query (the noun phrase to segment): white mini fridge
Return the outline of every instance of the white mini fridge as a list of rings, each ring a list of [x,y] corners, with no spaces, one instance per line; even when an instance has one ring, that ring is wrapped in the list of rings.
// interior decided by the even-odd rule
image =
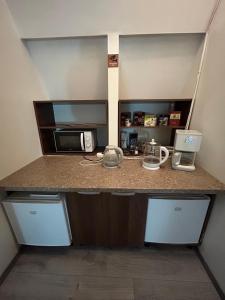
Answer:
[[[182,195],[176,196],[167,195],[161,196],[151,196],[148,201],[148,207],[145,237],[145,242],[176,244],[198,244],[210,201],[209,197],[205,195],[195,196]]]
[[[71,243],[71,235],[69,222],[65,198],[63,194],[56,193],[56,194],[34,194],[18,192],[19,193],[13,193],[3,201],[3,205],[13,230],[18,243],[21,244],[37,246],[69,246]]]

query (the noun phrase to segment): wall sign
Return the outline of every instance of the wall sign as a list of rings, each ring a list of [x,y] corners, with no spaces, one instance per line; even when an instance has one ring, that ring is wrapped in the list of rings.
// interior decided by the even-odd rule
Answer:
[[[118,65],[119,55],[117,54],[108,54],[108,68],[113,67],[118,67]]]

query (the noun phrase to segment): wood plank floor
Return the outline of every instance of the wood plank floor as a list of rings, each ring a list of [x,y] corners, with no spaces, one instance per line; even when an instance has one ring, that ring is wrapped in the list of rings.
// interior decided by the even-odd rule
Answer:
[[[49,248],[26,248],[21,255],[13,269],[0,287],[0,300],[37,300],[41,299],[46,300],[70,300],[74,299],[79,300],[149,300],[219,300],[217,293],[200,262],[194,250],[186,248],[162,247],[154,247],[147,249],[133,250],[84,249],[66,248],[61,249]]]

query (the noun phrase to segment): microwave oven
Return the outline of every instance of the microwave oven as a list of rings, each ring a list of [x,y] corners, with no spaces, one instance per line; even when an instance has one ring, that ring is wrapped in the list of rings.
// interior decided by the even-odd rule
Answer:
[[[93,152],[96,146],[96,130],[66,130],[68,129],[62,130],[59,129],[54,131],[54,137],[56,152]]]

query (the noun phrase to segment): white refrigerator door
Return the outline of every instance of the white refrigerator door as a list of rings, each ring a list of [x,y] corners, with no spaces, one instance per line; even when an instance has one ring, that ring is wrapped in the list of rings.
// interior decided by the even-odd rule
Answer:
[[[210,200],[208,196],[196,199],[196,197],[187,199],[187,198],[172,199],[162,198],[150,198],[148,201],[148,209],[146,227],[145,238],[145,242],[163,243],[178,244],[193,244],[198,243]]]
[[[16,237],[19,244],[33,245],[40,246],[67,246],[71,244],[70,234],[68,222],[64,205],[64,201],[53,201],[51,204],[51,201],[35,202],[20,201],[16,202],[10,201],[4,201],[3,204]]]

